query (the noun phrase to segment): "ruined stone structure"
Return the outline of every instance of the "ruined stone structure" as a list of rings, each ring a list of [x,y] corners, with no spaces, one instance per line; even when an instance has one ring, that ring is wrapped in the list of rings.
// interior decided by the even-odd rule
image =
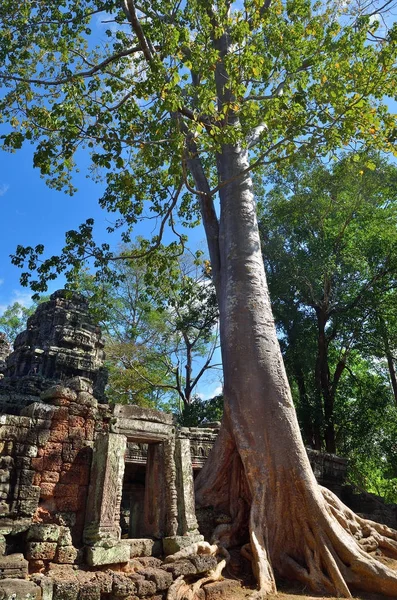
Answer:
[[[6,369],[6,360],[9,355],[11,352],[11,348],[6,338],[5,334],[1,333],[0,334],[0,379],[4,378],[4,374]]]
[[[157,557],[171,554],[210,535],[218,515],[204,515],[200,533],[194,503],[194,475],[204,464],[218,432],[219,424],[215,423],[203,428],[177,428],[171,415],[134,406],[117,405],[113,407],[101,402],[104,384],[102,373],[103,346],[99,329],[90,321],[86,302],[79,296],[61,291],[52,295],[50,301],[41,305],[28,322],[28,329],[18,336],[14,351],[6,359],[5,376],[0,383],[0,597],[15,594],[16,600],[80,600],[163,598],[172,581],[182,574],[199,575],[217,566],[216,557],[199,556],[163,565]],[[317,479],[340,494],[346,470],[346,460],[310,451],[309,456]],[[218,584],[210,584],[202,591],[204,600],[219,597]]]
[[[104,354],[100,328],[95,325],[89,313],[87,300],[79,294],[64,290],[60,290],[51,295],[50,300],[39,305],[36,311],[28,320],[27,329],[18,335],[14,344],[14,351],[6,356],[6,365],[3,369],[3,378],[0,385],[0,412],[18,414],[21,408],[37,400],[42,391],[73,376],[80,376],[90,381],[93,385],[95,396],[98,400],[102,400],[106,381],[103,366]]]

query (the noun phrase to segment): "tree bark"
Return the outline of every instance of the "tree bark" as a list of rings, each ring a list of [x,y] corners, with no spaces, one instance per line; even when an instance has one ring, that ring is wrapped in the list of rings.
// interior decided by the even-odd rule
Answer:
[[[251,180],[247,174],[234,179],[248,167],[247,151],[235,146],[225,146],[218,158],[221,209],[219,235],[219,290],[220,330],[224,375],[225,413],[220,434],[209,458],[197,479],[196,500],[200,506],[215,506],[228,511],[233,519],[232,524],[217,531],[218,542],[226,546],[244,543],[244,537],[249,533],[253,568],[258,582],[260,598],[276,591],[275,574],[300,580],[316,591],[350,597],[349,585],[393,595],[397,594],[397,578],[395,573],[366,554],[362,540],[371,538],[372,547],[388,546],[397,554],[397,533],[355,517],[335,496],[317,485],[302,441],[274,325],[265,276]],[[233,177],[233,183],[225,183]]]

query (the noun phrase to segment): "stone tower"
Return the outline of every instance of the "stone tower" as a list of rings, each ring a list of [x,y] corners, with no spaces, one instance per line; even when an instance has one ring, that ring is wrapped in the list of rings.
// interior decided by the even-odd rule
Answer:
[[[55,384],[77,376],[85,378],[91,382],[95,395],[99,401],[103,399],[106,380],[105,371],[103,367],[104,354],[100,328],[94,322],[88,311],[88,302],[81,294],[64,290],[60,290],[51,295],[50,300],[39,305],[35,313],[28,319],[27,329],[18,335],[14,344],[14,351],[7,357],[4,377],[0,383],[0,409],[2,403],[25,405],[35,401],[42,391]]]

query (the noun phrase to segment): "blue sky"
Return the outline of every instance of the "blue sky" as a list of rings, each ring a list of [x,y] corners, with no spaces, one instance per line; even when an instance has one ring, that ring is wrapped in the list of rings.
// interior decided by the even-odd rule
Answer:
[[[110,241],[105,228],[110,224],[112,217],[106,214],[97,204],[104,188],[87,177],[89,163],[88,157],[80,156],[80,173],[74,176],[74,183],[79,191],[72,197],[48,187],[40,175],[39,169],[33,169],[33,147],[28,145],[13,154],[0,151],[0,299],[0,316],[6,307],[16,301],[26,305],[31,304],[31,293],[28,288],[20,287],[19,278],[22,271],[11,264],[10,256],[18,244],[29,245],[44,244],[46,248],[46,256],[58,253],[63,245],[65,231],[75,228],[91,216],[95,219],[96,239],[100,241]],[[204,397],[211,397],[222,390],[219,381],[219,371],[211,371],[196,391]],[[205,248],[203,230],[199,227],[188,232],[193,248]],[[139,226],[137,234],[153,236],[153,222]],[[60,277],[56,281],[51,283],[50,292],[63,287],[64,279]],[[221,362],[218,354],[214,362]],[[118,243],[115,237],[114,244]]]

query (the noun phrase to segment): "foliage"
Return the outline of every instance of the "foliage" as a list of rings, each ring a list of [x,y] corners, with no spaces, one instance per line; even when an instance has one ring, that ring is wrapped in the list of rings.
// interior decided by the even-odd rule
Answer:
[[[150,262],[144,259],[118,261],[115,268],[118,283],[116,287],[104,281],[99,289],[93,276],[88,273],[81,274],[75,287],[90,298],[90,307],[105,331],[107,362],[109,370],[108,398],[112,402],[134,403],[144,406],[170,407],[181,411],[193,401],[195,388],[205,373],[214,366],[212,358],[217,345],[216,331],[218,314],[213,286],[207,276],[199,258],[190,260],[186,257],[172,259],[164,248],[167,264],[153,257]],[[119,254],[126,256],[134,252],[134,248],[123,248]]]
[[[351,482],[391,501],[397,501],[395,447],[397,407],[390,383],[390,367],[394,368],[395,333],[397,325],[396,291],[397,239],[397,206],[396,202],[397,168],[374,153],[355,154],[346,156],[336,164],[326,166],[321,161],[309,165],[304,161],[282,175],[276,174],[272,180],[273,186],[262,206],[261,230],[264,241],[265,261],[275,316],[286,366],[305,442],[309,445],[349,457]],[[326,428],[331,421],[334,434],[334,447],[327,446]],[[388,362],[387,347],[390,351],[392,366]],[[331,403],[331,413],[327,413],[327,402]]]
[[[8,306],[0,317],[0,331],[4,333],[11,344],[14,343],[16,336],[26,328],[26,322],[29,316],[33,314],[40,303],[48,300],[48,296],[41,296],[39,300],[33,301],[31,305],[27,307],[18,302],[14,302],[13,304]]]
[[[0,8],[0,77],[5,90],[0,102],[0,119],[8,124],[2,136],[4,149],[15,152],[27,141],[36,145],[34,163],[50,186],[74,193],[69,173],[75,169],[76,151],[83,149],[91,152],[93,177],[105,178],[106,190],[99,203],[116,217],[109,230],[119,229],[127,244],[134,224],[145,216],[159,217],[162,232],[167,224],[174,230],[173,212],[186,227],[197,223],[201,200],[210,205],[225,182],[218,178],[217,154],[228,145],[250,148],[250,169],[260,173],[270,164],[280,168],[294,158],[324,156],[353,142],[395,152],[396,129],[395,116],[390,114],[383,98],[395,96],[396,26],[380,28],[384,7],[374,5],[366,11],[360,5],[326,2],[245,0],[240,7],[221,0],[213,5],[196,0],[181,3],[170,0],[159,2],[123,3],[118,0],[65,0],[62,5],[28,0],[18,12],[11,0],[3,1]],[[46,282],[64,271],[71,281],[84,258],[91,258],[95,267],[104,269],[109,282],[115,278],[110,262],[113,256],[109,243],[97,246],[93,237],[93,219],[88,219],[79,229],[68,232],[62,254],[44,259],[44,246],[18,247],[13,262],[25,269],[21,281],[36,291],[46,290]],[[147,247],[156,248],[159,238],[157,232]],[[180,238],[176,238],[171,249],[177,251]]]
[[[185,407],[185,410],[179,415],[178,422],[181,426],[190,427],[201,425],[205,425],[205,423],[217,421],[221,421],[223,413],[223,396],[222,394],[207,400],[203,400],[199,398],[195,398],[191,404]]]

